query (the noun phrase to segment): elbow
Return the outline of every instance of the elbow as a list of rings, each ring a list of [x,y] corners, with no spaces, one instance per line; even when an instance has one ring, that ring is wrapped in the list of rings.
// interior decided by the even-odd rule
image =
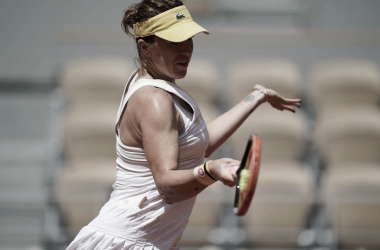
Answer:
[[[175,203],[173,198],[169,196],[169,195],[162,191],[162,189],[159,189],[159,193],[162,199],[165,203],[170,205],[171,204]]]
[[[159,192],[160,195],[162,199],[165,203],[170,205],[176,203],[180,201],[173,191],[166,190],[162,188],[158,188]]]

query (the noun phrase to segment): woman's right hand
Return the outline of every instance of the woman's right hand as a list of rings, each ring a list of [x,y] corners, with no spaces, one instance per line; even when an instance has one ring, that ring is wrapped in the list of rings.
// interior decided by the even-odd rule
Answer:
[[[228,158],[220,158],[222,159],[212,160],[208,161],[208,166],[211,174],[214,178],[220,181],[225,185],[232,187],[236,185],[236,175],[233,170],[238,168],[235,167],[241,166],[240,165],[240,161]]]
[[[295,107],[301,108],[300,107],[301,100],[299,99],[284,98],[275,91],[271,89],[266,88],[258,84],[256,84],[253,89],[253,90],[257,90],[261,92],[265,95],[266,101],[267,102],[274,108],[281,111],[286,110],[290,111],[294,113],[295,111]]]

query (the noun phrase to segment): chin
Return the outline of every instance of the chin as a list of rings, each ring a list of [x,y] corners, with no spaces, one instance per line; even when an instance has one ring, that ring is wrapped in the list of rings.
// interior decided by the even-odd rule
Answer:
[[[185,70],[185,71],[177,73],[175,79],[183,79],[187,74],[187,70]]]

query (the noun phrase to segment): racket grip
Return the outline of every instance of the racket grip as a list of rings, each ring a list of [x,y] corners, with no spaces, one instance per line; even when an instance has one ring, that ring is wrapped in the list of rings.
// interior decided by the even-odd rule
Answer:
[[[239,168],[239,166],[232,166],[230,169],[230,173],[236,180],[236,173]]]

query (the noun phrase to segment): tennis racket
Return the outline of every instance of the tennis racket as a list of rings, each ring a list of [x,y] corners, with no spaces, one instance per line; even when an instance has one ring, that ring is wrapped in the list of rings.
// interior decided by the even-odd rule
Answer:
[[[253,134],[249,136],[248,141],[243,158],[239,167],[236,171],[236,188],[234,204],[233,212],[238,216],[242,216],[245,215],[249,208],[254,194],[258,179],[260,166],[261,156],[261,140],[259,136]]]

